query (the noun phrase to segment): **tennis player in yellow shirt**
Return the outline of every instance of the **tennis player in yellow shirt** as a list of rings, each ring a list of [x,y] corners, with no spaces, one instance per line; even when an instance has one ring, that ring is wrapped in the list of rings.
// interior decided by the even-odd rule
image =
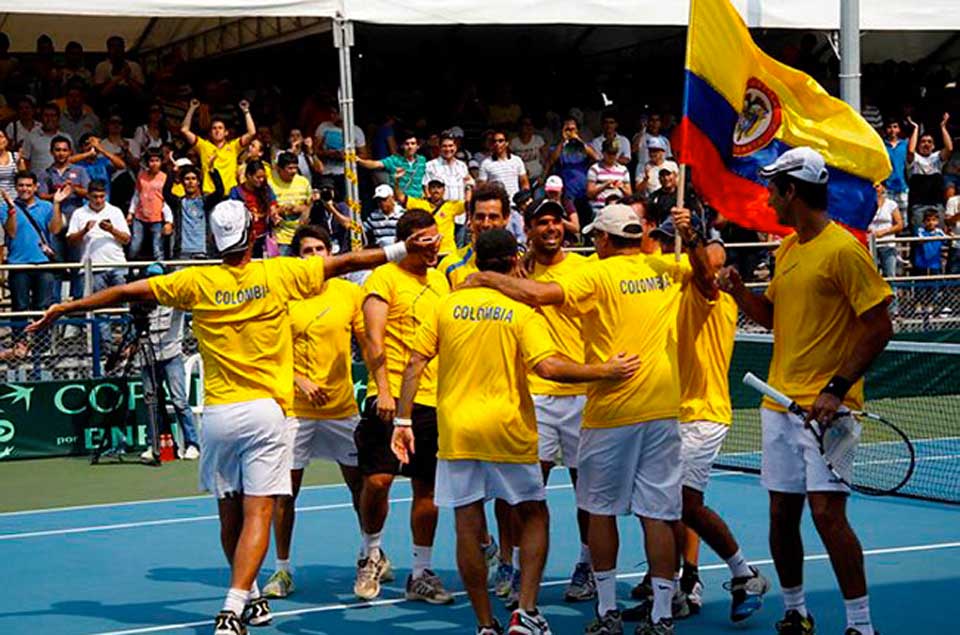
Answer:
[[[683,518],[676,535],[683,568],[673,606],[674,618],[700,612],[703,587],[698,576],[699,538],[703,538],[729,566],[732,578],[728,589],[732,595],[731,618],[735,623],[745,620],[761,608],[763,595],[769,590],[769,581],[747,562],[728,526],[718,514],[704,504],[704,494],[713,466],[732,423],[732,409],[729,391],[729,369],[734,346],[738,313],[736,302],[728,293],[720,292],[713,277],[723,265],[726,255],[722,243],[718,239],[709,239],[706,248],[708,277],[691,279],[683,284],[677,322],[678,362],[680,389],[680,412]],[[672,218],[650,231],[651,238],[658,240],[664,251],[673,250],[675,230]],[[625,621],[641,616],[646,607],[642,602],[638,608],[623,611]],[[706,234],[699,216],[693,215],[693,226],[702,239]],[[651,590],[649,580],[633,591],[649,596]]]
[[[276,550],[276,568],[262,591],[266,597],[287,597],[295,588],[290,562],[291,543],[295,519],[295,502],[301,486],[305,467],[315,458],[336,462],[350,491],[355,511],[359,509],[362,477],[359,471],[354,435],[359,419],[352,373],[352,336],[356,337],[363,351],[366,345],[362,307],[364,293],[361,287],[344,279],[334,278],[325,281],[321,293],[307,299],[290,302],[289,309],[293,340],[295,397],[287,418],[288,441],[292,454],[292,495],[278,498],[274,518],[274,534]],[[332,254],[331,238],[325,228],[305,224],[293,234],[290,246],[300,258],[326,257]]]
[[[476,264],[475,243],[479,236],[486,231],[505,228],[509,220],[511,211],[510,201],[505,189],[498,183],[482,183],[474,190],[471,204],[472,208],[469,221],[472,238],[470,244],[448,255],[441,260],[437,268],[447,278],[451,289],[457,289],[469,275],[478,271]]]
[[[399,262],[386,264],[374,270],[364,284],[363,312],[368,343],[369,383],[361,420],[356,431],[359,465],[364,480],[360,508],[363,544],[354,587],[355,595],[367,601],[380,595],[381,581],[390,581],[393,568],[381,548],[382,533],[389,509],[389,492],[395,477],[401,473],[411,479],[413,501],[410,510],[413,548],[413,568],[405,587],[405,598],[437,604],[448,604],[454,600],[432,569],[432,551],[438,516],[433,500],[436,468],[436,452],[425,451],[437,444],[435,364],[430,367],[417,395],[413,418],[417,441],[425,450],[409,465],[401,466],[391,451],[390,444],[396,401],[399,397],[403,370],[409,358],[416,327],[449,290],[446,280],[435,268],[439,243],[434,251],[411,254]],[[418,230],[432,237],[438,237],[436,221],[430,213],[414,209],[403,214],[396,225],[397,239],[402,241]]]
[[[253,239],[250,214],[240,202],[223,202],[212,211],[209,223],[216,247],[223,257],[222,265],[195,267],[106,289],[82,299],[51,306],[41,319],[28,326],[29,331],[41,330],[65,314],[135,302],[154,302],[192,312],[193,326],[204,367],[205,397],[201,443],[200,484],[217,498],[222,548],[231,566],[231,580],[222,611],[216,616],[214,635],[238,635],[246,632],[246,624],[261,625],[271,621],[269,605],[256,586],[256,577],[268,547],[271,522],[277,496],[291,496],[290,458],[284,412],[292,406],[294,383],[293,345],[287,304],[321,293],[327,278],[425,252],[436,253],[437,239],[420,232],[393,246],[316,259],[281,258],[252,262]]]
[[[642,252],[643,222],[629,206],[617,204],[604,207],[583,231],[593,234],[599,259],[549,284],[482,271],[470,283],[491,287],[532,306],[561,305],[563,311],[581,317],[587,363],[596,363],[621,350],[641,356],[640,371],[627,381],[589,383],[580,440],[577,497],[578,506],[590,513],[589,544],[598,593],[597,618],[586,627],[587,635],[603,635],[622,632],[622,618],[616,604],[616,561],[619,541],[616,516],[632,514],[641,518],[654,591],[652,609],[636,631],[642,635],[667,635],[673,632],[671,605],[674,585],[675,551],[674,526],[681,517],[681,440],[678,426],[679,388],[675,331],[681,283],[692,275],[708,278],[704,246],[696,241],[687,211],[676,211],[677,226],[695,256],[686,262]]]
[[[568,469],[574,488],[577,484],[578,450],[583,411],[586,400],[586,386],[554,382],[543,379],[535,373],[529,373],[529,384],[535,407],[538,433],[539,456],[545,484],[553,467],[561,462]],[[528,278],[544,282],[557,280],[586,265],[586,258],[576,253],[567,253],[562,249],[567,211],[557,200],[545,199],[533,203],[528,209],[525,220],[529,249]],[[580,318],[563,313],[558,306],[542,306],[538,310],[544,316],[548,332],[558,350],[567,358],[582,363],[584,355]],[[587,538],[589,517],[586,511],[577,508],[576,515],[581,543],[580,554],[571,579],[564,592],[564,600],[573,602],[593,599],[597,595]]]
[[[411,428],[411,413],[421,377],[433,359],[438,359],[438,404],[439,438],[436,499],[439,505],[455,509],[458,567],[478,620],[477,635],[500,635],[502,631],[494,618],[486,586],[487,571],[483,553],[477,546],[484,533],[484,501],[494,498],[502,500],[515,509],[521,565],[519,605],[512,615],[507,633],[515,635],[550,635],[549,625],[536,607],[537,594],[547,553],[548,521],[542,472],[538,462],[537,425],[527,377],[529,371],[551,381],[608,383],[625,380],[639,368],[639,357],[616,354],[612,359],[586,365],[570,361],[558,352],[542,315],[490,288],[463,288],[441,299],[432,315],[421,323],[404,376],[392,444],[399,461],[407,463],[433,448],[421,448]],[[486,231],[476,239],[478,269],[506,273],[517,267],[517,243],[512,234],[502,229]]]
[[[769,201],[781,224],[796,229],[777,249],[775,274],[764,295],[750,293],[733,267],[721,271],[720,286],[733,295],[741,309],[755,322],[773,331],[773,353],[767,380],[773,387],[792,398],[818,422],[827,426],[846,409],[854,410],[863,408],[863,375],[894,333],[887,308],[892,298],[890,286],[881,278],[867,250],[851,234],[831,220],[828,214],[828,172],[823,157],[810,147],[790,150],[759,172],[768,181]],[[783,635],[809,635],[815,631],[814,621],[806,606],[803,585],[803,550],[799,526],[805,502],[809,500],[812,518],[827,551],[845,601],[848,628],[845,635],[873,635],[862,548],[845,514],[849,489],[831,475],[813,437],[800,421],[766,398],[761,407],[762,443],[761,479],[770,496],[770,545],[784,597],[785,615],[776,628]]]

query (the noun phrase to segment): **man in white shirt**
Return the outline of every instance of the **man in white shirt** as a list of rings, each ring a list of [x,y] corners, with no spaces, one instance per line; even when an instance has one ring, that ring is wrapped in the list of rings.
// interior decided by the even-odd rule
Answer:
[[[501,131],[495,131],[493,135],[493,150],[491,155],[481,163],[478,181],[483,182],[489,181],[500,183],[506,191],[511,201],[516,193],[522,189],[529,190],[530,186],[524,163],[520,158],[510,152],[505,133]]]
[[[662,128],[662,119],[660,115],[656,113],[651,113],[645,123],[641,122],[642,128],[640,132],[633,137],[633,147],[636,153],[638,161],[635,176],[639,191],[639,184],[645,177],[645,167],[650,160],[647,143],[651,139],[657,138],[664,145],[666,158],[672,156],[672,150],[669,139],[665,135],[661,134]]]
[[[948,129],[949,113],[944,113],[941,122],[942,149],[936,153],[934,136],[929,131],[920,136],[918,125],[908,118],[908,123],[914,127],[908,144],[907,161],[909,192],[909,217],[910,225],[914,229],[920,226],[926,210],[931,208],[936,209],[940,218],[940,225],[944,225],[943,197],[944,193],[943,166],[950,159],[953,149],[953,141]]]
[[[608,113],[603,116],[602,125],[603,134],[592,141],[591,145],[596,152],[602,155],[602,145],[604,141],[608,139],[617,142],[619,150],[618,163],[625,165],[629,164],[632,158],[630,142],[626,137],[617,133],[618,125],[618,121],[612,113]]]
[[[144,90],[145,78],[141,66],[136,62],[126,59],[125,42],[123,38],[115,35],[108,38],[106,43],[107,47],[108,58],[95,66],[93,83],[102,96],[106,98],[111,97],[117,98],[130,95],[138,95]]]
[[[667,153],[667,147],[659,137],[649,137],[647,141],[647,150],[650,158],[645,167],[643,183],[638,183],[637,190],[645,188],[648,194],[652,194],[658,190],[661,186],[660,171],[666,169],[676,174],[679,173],[679,167],[674,161],[666,159]]]
[[[510,141],[509,149],[523,160],[529,179],[534,182],[543,175],[544,150],[546,146],[543,137],[536,133],[532,119],[528,117],[523,117],[520,123],[520,133]]]
[[[440,156],[427,162],[424,180],[424,185],[432,180],[438,180],[444,182],[444,200],[458,200],[469,203],[472,190],[470,186],[471,178],[466,163],[456,158],[457,140],[447,131],[441,136],[440,145]]]
[[[60,121],[61,113],[59,108],[56,104],[51,102],[43,106],[41,117],[41,127],[30,133],[24,141],[21,151],[21,157],[25,160],[27,167],[31,172],[40,175],[54,163],[51,147],[52,140],[58,136],[63,136],[69,139],[72,147],[74,139],[60,129]]]
[[[130,231],[122,211],[117,207],[107,203],[106,183],[98,178],[89,183],[87,190],[87,204],[75,210],[71,216],[67,234],[67,241],[75,248],[82,248],[81,261],[90,260],[92,264],[122,265],[126,263],[123,246],[130,242]],[[93,292],[125,283],[125,268],[117,268],[95,271],[93,275]],[[101,339],[105,342],[110,341],[110,331],[109,322],[100,322]]]
[[[30,95],[25,95],[19,99],[17,107],[17,118],[6,125],[5,133],[10,143],[11,149],[18,151],[26,139],[28,135],[35,131],[40,129],[41,125],[39,121],[35,119],[36,109],[36,99]]]

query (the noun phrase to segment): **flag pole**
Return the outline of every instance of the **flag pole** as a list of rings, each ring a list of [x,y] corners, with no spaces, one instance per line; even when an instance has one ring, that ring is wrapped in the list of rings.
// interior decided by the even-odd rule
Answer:
[[[680,161],[679,168],[677,191],[677,207],[683,207],[685,203],[686,175],[686,164]],[[689,69],[691,46],[691,42],[692,34],[691,23],[694,12],[694,4],[697,0],[690,0],[688,19],[688,28],[685,51],[685,69]],[[680,263],[682,251],[682,240],[676,227],[674,227],[674,247],[675,261]],[[686,81],[684,85],[683,115],[687,115],[688,98]],[[685,139],[685,135],[681,130],[680,141],[680,150],[684,157],[686,156]]]

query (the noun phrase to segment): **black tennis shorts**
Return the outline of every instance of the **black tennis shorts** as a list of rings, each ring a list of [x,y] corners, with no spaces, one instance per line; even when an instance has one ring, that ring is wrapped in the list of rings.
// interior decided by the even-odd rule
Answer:
[[[414,435],[415,451],[409,464],[402,466],[390,447],[394,425],[378,418],[375,397],[370,397],[365,401],[360,422],[355,431],[355,440],[358,451],[358,464],[362,475],[383,474],[392,474],[422,479],[430,483],[434,483],[436,471],[438,444],[437,413],[435,408],[414,403],[411,420]]]

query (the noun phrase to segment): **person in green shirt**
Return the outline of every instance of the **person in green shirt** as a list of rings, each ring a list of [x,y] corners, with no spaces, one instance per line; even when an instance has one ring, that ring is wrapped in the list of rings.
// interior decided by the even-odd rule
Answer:
[[[423,193],[423,181],[426,171],[426,158],[419,154],[420,143],[415,134],[411,133],[405,134],[401,148],[402,154],[395,154],[380,160],[373,160],[358,158],[357,163],[364,168],[374,170],[386,170],[389,184],[396,189],[402,190],[407,196],[420,197]],[[402,171],[398,175],[398,169]]]

